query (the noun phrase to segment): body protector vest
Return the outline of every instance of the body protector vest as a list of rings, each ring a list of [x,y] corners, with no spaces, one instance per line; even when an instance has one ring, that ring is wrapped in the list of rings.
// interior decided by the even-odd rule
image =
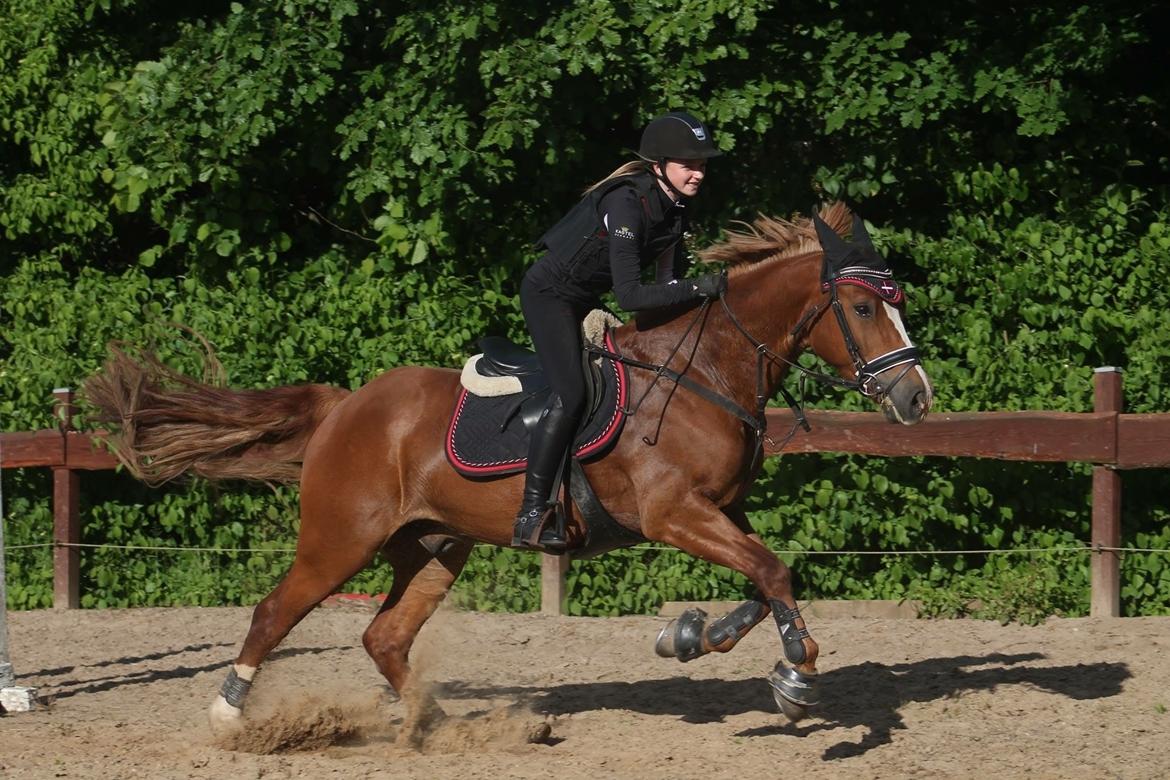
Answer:
[[[532,281],[569,301],[594,307],[602,294],[613,289],[623,309],[634,310],[669,305],[694,299],[696,295],[690,283],[669,283],[669,279],[679,279],[685,274],[687,263],[682,237],[686,227],[685,206],[669,203],[653,176],[647,172],[614,178],[588,194],[542,237],[536,245],[546,253],[529,272]],[[642,268],[663,258],[669,261],[668,280],[659,275],[658,284],[640,284]]]

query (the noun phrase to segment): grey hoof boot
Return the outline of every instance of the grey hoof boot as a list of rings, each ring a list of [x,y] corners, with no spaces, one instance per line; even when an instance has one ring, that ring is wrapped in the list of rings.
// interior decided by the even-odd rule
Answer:
[[[655,653],[661,657],[676,658],[682,662],[687,662],[707,653],[702,646],[702,637],[708,614],[701,609],[693,607],[687,609],[677,618],[669,622],[660,632],[655,643]]]

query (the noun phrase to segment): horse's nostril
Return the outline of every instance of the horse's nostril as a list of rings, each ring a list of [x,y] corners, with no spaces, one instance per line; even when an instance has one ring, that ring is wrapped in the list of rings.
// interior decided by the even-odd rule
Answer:
[[[927,397],[925,392],[921,391],[915,393],[912,399],[912,409],[917,413],[925,412],[928,405]]]

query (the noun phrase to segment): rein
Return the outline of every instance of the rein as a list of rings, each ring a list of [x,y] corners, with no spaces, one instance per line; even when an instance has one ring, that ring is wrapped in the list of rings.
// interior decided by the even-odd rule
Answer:
[[[710,299],[706,299],[689,326],[665,363],[659,364],[644,362],[591,343],[585,345],[585,349],[589,352],[630,366],[655,372],[655,378],[633,408],[620,410],[631,417],[640,409],[641,405],[659,378],[665,377],[676,384],[689,390],[718,406],[747,424],[755,432],[757,439],[761,437],[766,429],[766,420],[761,412],[754,415],[735,402],[697,382],[684,374],[671,369],[667,365],[678,351],[693,328],[706,315],[710,305]]]
[[[827,282],[831,296],[829,306],[834,312],[858,380],[847,380],[808,368],[769,349],[746,329],[731,310],[725,300],[721,298],[721,302],[728,317],[736,327],[755,348],[758,356],[758,371],[761,370],[765,356],[775,362],[786,364],[820,383],[856,390],[865,397],[882,401],[913,366],[921,363],[919,350],[913,346],[903,347],[883,354],[869,361],[863,359],[846,317],[838,293],[838,280],[834,278]],[[804,313],[790,332],[789,336],[796,337],[801,333],[826,310],[818,303]],[[887,387],[879,382],[877,374],[900,365],[907,365]],[[803,415],[797,414],[799,420]]]
[[[917,347],[909,346],[893,350],[868,361],[863,358],[845,315],[838,293],[838,278],[834,277],[825,283],[830,294],[829,306],[834,312],[858,379],[848,380],[808,368],[772,350],[751,334],[734,313],[722,294],[718,297],[726,315],[740,333],[753,345],[756,356],[756,409],[751,412],[725,396],[695,381],[684,374],[667,367],[698,322],[704,320],[709,311],[711,300],[706,298],[688,327],[663,364],[655,364],[637,360],[593,344],[585,345],[587,351],[630,366],[655,372],[655,378],[633,408],[620,410],[630,416],[636,413],[660,377],[664,377],[696,394],[744,422],[755,434],[755,451],[752,462],[753,471],[758,462],[767,430],[765,411],[769,396],[766,386],[766,365],[768,361],[788,366],[821,383],[856,390],[866,397],[881,402],[913,367],[922,363]],[[812,431],[801,405],[784,386],[780,385],[778,391],[793,412],[796,422],[788,438],[801,426],[806,432]],[[822,304],[816,304],[802,315],[790,332],[790,336],[795,337],[802,333],[827,310]],[[901,365],[906,365],[888,386],[882,386],[877,374]]]

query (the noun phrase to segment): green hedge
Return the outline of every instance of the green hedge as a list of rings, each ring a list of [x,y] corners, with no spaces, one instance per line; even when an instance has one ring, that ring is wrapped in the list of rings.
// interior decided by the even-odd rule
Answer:
[[[151,346],[176,367],[197,373],[201,365],[170,322],[188,325],[211,339],[235,386],[258,387],[316,380],[355,388],[387,368],[407,364],[457,365],[484,332],[523,336],[515,294],[535,237],[592,181],[622,161],[647,118],[682,105],[708,118],[726,155],[715,162],[695,212],[695,243],[710,241],[730,220],[803,211],[816,200],[845,198],[866,216],[909,293],[909,325],[937,388],[937,411],[1020,409],[1090,410],[1093,366],[1122,366],[1129,412],[1168,412],[1165,326],[1170,172],[1163,127],[1169,104],[1164,10],[1129,0],[1098,7],[1039,2],[1014,9],[917,3],[849,12],[830,0],[809,3],[795,16],[763,0],[635,0],[629,3],[403,2],[390,9],[346,0],[286,0],[278,4],[204,3],[195,10],[141,0],[19,0],[0,32],[0,428],[25,431],[51,425],[51,389],[79,383],[99,366],[110,339]],[[966,460],[787,456],[771,460],[749,501],[754,524],[795,565],[800,596],[922,598],[939,615],[960,612],[977,599],[984,614],[1025,620],[1086,610],[1087,554],[796,556],[795,551],[1062,548],[1088,538],[1089,467]],[[85,476],[82,512],[86,544],[256,549],[249,553],[82,551],[85,605],[253,603],[279,578],[295,536],[296,490],[198,483],[153,490],[109,474]],[[645,613],[667,599],[739,597],[750,589],[741,576],[669,551],[635,549],[572,565],[570,610],[585,614]],[[3,474],[10,604],[21,609],[51,603],[50,552],[50,531],[48,475],[27,469]],[[529,609],[538,603],[536,557],[481,548],[456,587],[464,603],[483,609]],[[1168,549],[1165,471],[1124,472],[1123,545]],[[1165,553],[1134,553],[1123,558],[1123,608],[1128,615],[1170,612],[1170,574]],[[828,408],[866,408],[858,397],[810,387],[809,403]],[[372,569],[350,587],[384,592],[389,573]]]

